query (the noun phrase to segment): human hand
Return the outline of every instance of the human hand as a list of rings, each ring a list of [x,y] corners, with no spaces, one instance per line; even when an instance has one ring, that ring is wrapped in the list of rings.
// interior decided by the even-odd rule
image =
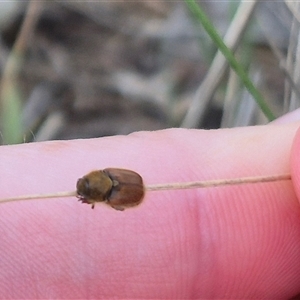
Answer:
[[[300,145],[300,132],[295,140],[291,165],[290,158],[292,145],[299,123],[273,125],[210,131],[175,129],[165,131],[136,133],[125,137],[121,136],[97,139],[52,142],[0,147],[0,198],[25,194],[58,192],[75,189],[77,179],[92,170],[113,167],[132,169],[142,175],[146,184],[190,181],[292,173],[294,180],[290,181],[200,189],[153,192],[147,192],[143,203],[137,207],[120,212],[102,204],[96,205],[94,210],[72,198],[17,202],[0,205],[1,258],[0,263],[0,294],[2,298],[100,298],[104,299],[117,298],[187,299],[192,298],[282,298],[287,299],[300,293],[300,183],[300,160],[297,155]]]

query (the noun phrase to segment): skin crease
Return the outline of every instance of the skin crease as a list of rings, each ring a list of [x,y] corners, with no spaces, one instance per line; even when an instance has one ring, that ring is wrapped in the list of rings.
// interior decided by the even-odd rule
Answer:
[[[102,204],[96,205],[94,210],[72,198],[25,201],[0,205],[0,296],[5,299],[84,298],[107,299],[111,298],[186,299],[229,299],[246,298],[289,299],[300,293],[300,157],[300,131],[296,134],[300,123],[280,124],[274,123],[266,126],[207,131],[176,129],[154,132],[142,132],[129,135],[98,139],[51,142],[0,147],[0,198],[25,194],[74,190],[78,178],[93,170],[111,167],[131,169],[141,174],[146,184],[215,179],[245,176],[280,174],[292,172],[293,181],[179,191],[147,192],[142,205],[120,212]]]

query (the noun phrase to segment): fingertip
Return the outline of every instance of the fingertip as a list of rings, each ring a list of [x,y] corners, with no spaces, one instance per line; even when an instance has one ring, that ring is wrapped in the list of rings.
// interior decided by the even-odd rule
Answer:
[[[276,125],[292,123],[295,122],[300,121],[300,109],[296,109],[296,110],[289,112],[273,121],[269,124],[276,124]]]
[[[290,162],[291,168],[291,175],[293,184],[297,197],[298,201],[300,198],[300,154],[299,156],[300,150],[300,128],[298,128],[295,135],[292,147],[291,156],[291,164]]]

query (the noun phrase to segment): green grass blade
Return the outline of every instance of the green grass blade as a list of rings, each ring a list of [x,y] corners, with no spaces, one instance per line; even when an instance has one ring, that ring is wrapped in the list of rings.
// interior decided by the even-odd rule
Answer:
[[[266,103],[263,97],[253,84],[243,67],[239,63],[235,58],[233,52],[227,47],[218,33],[209,19],[199,5],[193,0],[185,0],[187,5],[194,16],[202,25],[211,38],[226,58],[232,69],[236,72],[247,89],[257,103],[268,120],[271,121],[275,119],[275,116],[271,110]]]

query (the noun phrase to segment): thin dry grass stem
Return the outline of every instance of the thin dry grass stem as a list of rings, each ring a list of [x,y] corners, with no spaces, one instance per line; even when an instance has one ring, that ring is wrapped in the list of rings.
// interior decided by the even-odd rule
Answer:
[[[236,103],[237,107],[234,122],[232,126],[233,127],[240,127],[253,125],[256,121],[258,121],[257,115],[261,112],[258,108],[256,103],[253,98],[245,87],[242,87],[241,94],[240,96],[239,94],[239,103]],[[258,87],[261,80],[261,75],[256,66],[251,66],[248,72],[250,80]],[[266,122],[264,118],[262,123]]]
[[[145,186],[145,190],[148,191],[175,190],[186,189],[191,189],[204,188],[225,186],[234,185],[248,184],[269,182],[273,182],[287,180],[291,179],[291,174],[283,174],[281,175],[260,176],[252,177],[244,177],[231,179],[211,180],[204,181],[186,182],[175,183],[161,184],[149,185]],[[49,194],[44,194],[26,195],[15,197],[6,198],[0,199],[0,204],[3,203],[39,199],[59,198],[68,197],[77,197],[77,191],[68,191],[66,192],[61,192]]]
[[[1,85],[4,86],[8,82],[12,81],[17,75],[21,66],[19,64],[19,55],[24,54],[28,44],[31,40],[32,35],[40,14],[41,9],[43,4],[40,2],[30,1],[26,13],[24,20],[19,33],[14,44],[9,58],[5,67],[4,74],[3,72]]]
[[[282,52],[276,45],[272,38],[267,32],[265,28],[258,19],[258,24],[259,24],[273,52],[279,63],[279,66],[282,72],[284,73],[286,81],[288,82],[290,86],[293,90],[296,95],[297,95],[298,99],[300,99],[300,90],[298,86],[295,83],[292,76],[293,70],[287,68],[287,63],[285,55]],[[287,109],[285,112],[289,111]]]
[[[169,190],[184,189],[206,188],[211,187],[215,187],[231,185],[251,184],[255,183],[272,182],[286,180],[291,180],[291,174],[283,174],[281,175],[262,176],[250,177],[245,177],[230,179],[212,180],[204,181],[200,181],[181,183],[160,184],[154,185],[150,185],[146,186],[146,190],[151,191]]]
[[[223,105],[223,111],[221,123],[221,128],[226,128],[233,127],[235,115],[236,113],[236,107],[238,106],[239,96],[236,95],[240,95],[239,91],[241,86],[241,83],[239,78],[236,73],[231,69],[230,68],[228,82],[227,84],[225,97]]]
[[[220,83],[229,63],[220,51],[218,51],[213,61],[209,70],[197,91],[194,98],[182,123],[181,127],[189,128],[196,127],[204,116],[206,106],[207,106],[212,96]],[[236,49],[242,37],[256,5],[257,1],[250,1],[243,0],[240,4],[238,9],[224,37],[224,41],[227,47],[233,51]]]
[[[293,15],[296,20],[297,20],[299,24],[300,22],[300,13],[298,9],[298,2],[296,1],[291,2],[290,0],[286,0],[284,1],[286,5]]]
[[[294,19],[293,19],[290,31],[290,37],[287,54],[286,61],[286,67],[293,80],[294,83],[295,81],[294,76],[295,54],[296,52],[299,35],[299,21],[298,21],[295,13],[293,12]],[[284,100],[284,112],[286,112],[291,111],[292,103],[291,105],[292,99],[292,95],[291,86],[288,81],[288,80],[285,81]],[[297,1],[294,5],[294,11],[299,10],[299,4]]]
[[[295,56],[294,69],[293,78],[294,83],[295,81],[296,86],[299,86],[300,82],[300,69],[299,71],[300,65],[300,31],[299,22],[297,19],[298,27],[298,32],[296,49]],[[290,102],[290,111],[292,111],[296,109],[300,106],[300,99],[296,93],[292,90]],[[297,3],[296,8],[298,12],[300,11],[300,7],[299,3]]]
[[[38,194],[26,195],[15,197],[6,198],[0,199],[0,204],[3,203],[19,201],[31,200],[40,199],[58,198],[71,197],[75,196],[77,195],[76,191],[70,191],[66,192],[60,192],[48,194]]]

